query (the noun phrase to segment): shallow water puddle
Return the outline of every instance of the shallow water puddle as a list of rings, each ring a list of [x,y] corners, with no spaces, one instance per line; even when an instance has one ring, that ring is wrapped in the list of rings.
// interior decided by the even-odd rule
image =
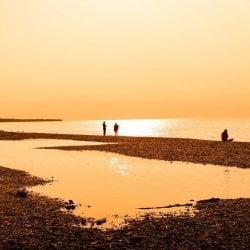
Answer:
[[[33,175],[56,180],[51,184],[32,188],[32,190],[54,198],[61,198],[65,200],[73,200],[78,205],[74,213],[84,216],[98,218],[106,217],[111,220],[120,221],[120,216],[128,215],[133,216],[147,212],[155,211],[160,212],[177,211],[181,208],[175,208],[169,209],[165,208],[152,210],[147,209],[143,210],[137,208],[161,207],[174,204],[181,204],[190,203],[190,200],[208,199],[212,197],[229,198],[249,197],[250,189],[249,181],[250,179],[250,169],[242,169],[231,167],[226,167],[176,162],[172,163],[164,161],[152,160],[124,156],[116,154],[92,151],[69,151],[34,149],[37,147],[50,146],[100,144],[95,142],[86,142],[66,140],[40,140],[8,141],[0,141],[0,146],[1,158],[0,165],[13,168],[25,170]]]

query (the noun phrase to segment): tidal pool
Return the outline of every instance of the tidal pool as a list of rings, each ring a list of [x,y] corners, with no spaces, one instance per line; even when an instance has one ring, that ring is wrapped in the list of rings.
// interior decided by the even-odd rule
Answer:
[[[37,147],[50,146],[75,145],[82,145],[101,144],[94,142],[87,142],[67,140],[51,140],[37,139],[35,140],[9,141],[0,141],[0,148],[1,156],[0,165],[11,168],[24,170],[34,175],[44,178],[55,179],[53,183],[43,186],[39,186],[32,188],[32,190],[53,198],[60,198],[66,200],[72,200],[79,205],[74,212],[78,215],[97,218],[107,217],[108,219],[115,218],[126,215],[133,216],[150,211],[148,210],[139,210],[136,208],[147,207],[159,207],[178,203],[181,204],[188,203],[192,200],[208,199],[212,197],[227,198],[249,198],[250,188],[249,182],[250,178],[250,170],[231,167],[227,167],[176,162],[171,163],[165,161],[145,159],[95,151],[65,151],[59,150],[37,149]],[[168,212],[170,209],[157,209],[158,212]]]

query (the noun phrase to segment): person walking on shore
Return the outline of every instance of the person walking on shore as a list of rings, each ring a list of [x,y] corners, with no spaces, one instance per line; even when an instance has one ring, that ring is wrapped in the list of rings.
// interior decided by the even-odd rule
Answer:
[[[105,137],[106,133],[106,128],[107,126],[104,120],[103,125],[103,134]]]
[[[114,131],[116,137],[118,134],[119,126],[116,122],[114,125]]]

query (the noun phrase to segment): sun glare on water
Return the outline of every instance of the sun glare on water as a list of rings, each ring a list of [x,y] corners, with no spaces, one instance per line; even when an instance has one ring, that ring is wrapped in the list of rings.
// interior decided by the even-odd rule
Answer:
[[[156,132],[158,131],[164,130],[166,131],[175,125],[175,121],[173,120],[169,120],[167,126],[165,122],[164,128],[163,126],[162,128],[163,124],[160,119],[155,119],[147,120],[147,122],[143,121],[145,120],[133,119],[135,120],[123,120],[113,121],[109,121],[110,123],[115,122],[113,123],[117,122],[118,123],[120,128],[119,131],[119,135],[127,136],[148,136],[157,135]]]

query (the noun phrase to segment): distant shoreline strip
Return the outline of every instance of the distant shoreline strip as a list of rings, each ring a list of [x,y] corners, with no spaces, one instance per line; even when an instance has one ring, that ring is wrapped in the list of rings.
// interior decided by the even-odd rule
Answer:
[[[59,121],[64,121],[61,119],[12,119],[0,118],[0,122],[46,122],[50,121],[48,122]]]

